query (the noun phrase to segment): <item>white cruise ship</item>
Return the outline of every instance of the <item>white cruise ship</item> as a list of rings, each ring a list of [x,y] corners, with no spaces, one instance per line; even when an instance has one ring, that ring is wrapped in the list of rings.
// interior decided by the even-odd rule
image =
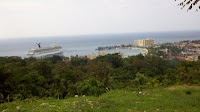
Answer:
[[[58,45],[53,45],[46,47],[41,47],[39,42],[38,47],[40,48],[36,48],[30,49],[26,55],[27,58],[32,57],[34,57],[38,59],[42,58],[46,58],[51,57],[54,55],[63,56],[62,47]]]

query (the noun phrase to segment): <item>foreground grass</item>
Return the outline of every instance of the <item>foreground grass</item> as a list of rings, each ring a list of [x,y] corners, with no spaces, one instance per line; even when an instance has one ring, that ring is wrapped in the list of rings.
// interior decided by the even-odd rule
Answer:
[[[41,99],[37,100],[31,100],[17,101],[9,103],[0,104],[0,111],[5,112],[79,112],[83,111],[90,112],[125,112],[123,111],[130,112],[153,112],[157,111],[157,112],[161,111],[174,112],[199,112],[200,110],[200,87],[193,87],[179,86],[181,87],[175,86],[177,87],[173,87],[164,89],[155,89],[139,91],[129,90],[113,90],[100,96],[101,97],[86,97],[70,98],[62,100],[51,99],[45,100]]]

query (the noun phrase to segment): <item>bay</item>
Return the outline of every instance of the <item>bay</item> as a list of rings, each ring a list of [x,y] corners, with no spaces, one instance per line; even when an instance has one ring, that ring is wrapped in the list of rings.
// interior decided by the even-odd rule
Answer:
[[[81,56],[85,56],[91,53],[98,53],[98,51],[94,50],[99,46],[108,46],[126,44],[133,44],[133,41],[137,39],[141,39],[152,38],[152,36],[155,40],[155,43],[159,43],[174,42],[185,40],[200,40],[200,31],[181,31],[177,32],[157,32],[137,33],[133,33],[113,34],[100,34],[94,35],[64,36],[59,36],[41,37],[21,38],[9,39],[5,39],[5,38],[0,40],[0,56],[16,56],[25,57],[28,50],[32,48],[36,48],[37,46],[36,42],[37,43],[41,43],[41,46],[48,46],[51,44],[57,44],[62,46],[63,48],[64,56],[73,56],[77,55]],[[123,49],[116,49],[112,50],[104,51],[107,53],[112,53],[121,52],[125,54],[125,56],[135,55],[141,53],[145,52],[141,50]]]

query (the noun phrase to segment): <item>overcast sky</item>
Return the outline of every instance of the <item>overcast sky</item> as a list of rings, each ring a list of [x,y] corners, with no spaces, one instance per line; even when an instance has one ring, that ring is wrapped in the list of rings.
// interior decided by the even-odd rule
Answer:
[[[178,3],[173,0],[0,0],[0,38],[7,38],[30,37],[48,36],[63,35],[71,35],[94,34],[121,33],[132,32],[146,32],[169,31],[192,30],[200,30],[200,12],[193,11],[181,10],[177,5]]]

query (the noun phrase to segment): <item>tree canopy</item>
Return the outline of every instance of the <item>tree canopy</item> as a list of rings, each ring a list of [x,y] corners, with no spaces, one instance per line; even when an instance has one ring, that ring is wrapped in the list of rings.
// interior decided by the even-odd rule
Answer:
[[[163,86],[165,87],[173,85],[181,84],[192,85],[200,85],[200,61],[194,62],[190,62],[164,59],[158,56],[149,56],[151,55],[144,56],[141,54],[133,56],[126,58],[121,58],[119,54],[115,54],[110,54],[103,56],[101,56],[93,60],[79,58],[75,58],[70,61],[64,61],[62,58],[64,57],[56,57],[45,59],[37,59],[31,58],[23,59],[19,57],[0,57],[0,103],[5,102],[16,100],[30,99],[34,97],[53,97],[57,99],[62,99],[68,97],[76,95],[98,96],[101,94],[113,89],[120,89],[129,87],[138,89],[149,88],[154,88],[159,86]]]

